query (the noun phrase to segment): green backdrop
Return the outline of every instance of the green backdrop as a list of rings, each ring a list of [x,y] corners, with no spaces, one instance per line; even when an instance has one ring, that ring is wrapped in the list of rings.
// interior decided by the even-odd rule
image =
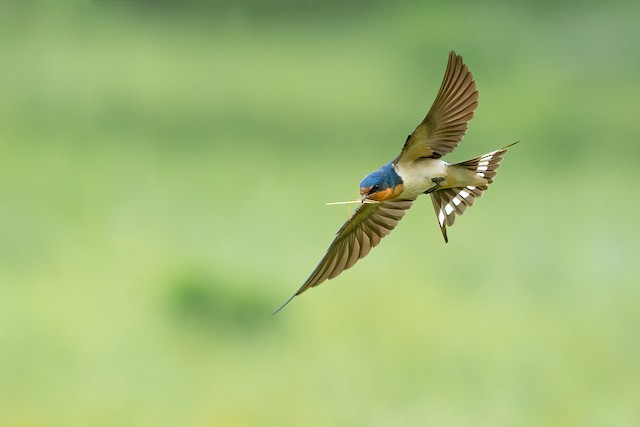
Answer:
[[[8,426],[637,426],[640,419],[640,306],[638,200],[640,34],[638,2],[453,2],[167,2],[81,1],[54,5],[48,2],[0,5],[0,424]],[[353,269],[296,299],[273,319],[269,314],[303,283],[348,215],[347,208],[323,203],[357,197],[360,178],[396,156],[404,140],[427,111],[437,91],[452,48],[462,55],[474,74],[480,94],[479,107],[462,144],[447,160],[463,161],[521,139],[507,155],[493,187],[449,230],[450,244],[444,245],[429,198],[418,201],[392,234]]]

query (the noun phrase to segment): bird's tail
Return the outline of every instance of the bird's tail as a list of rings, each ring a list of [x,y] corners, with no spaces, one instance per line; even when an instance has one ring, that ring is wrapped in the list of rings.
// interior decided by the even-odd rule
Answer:
[[[476,199],[480,197],[488,188],[488,185],[492,183],[502,159],[508,148],[516,144],[516,142],[505,147],[486,154],[476,158],[452,165],[450,166],[463,168],[474,172],[477,176],[486,180],[486,183],[477,186],[469,185],[464,187],[446,188],[431,193],[431,197],[439,225],[446,243],[448,241],[446,227],[453,225],[455,219],[455,215],[462,215],[465,211],[467,207],[472,206]]]

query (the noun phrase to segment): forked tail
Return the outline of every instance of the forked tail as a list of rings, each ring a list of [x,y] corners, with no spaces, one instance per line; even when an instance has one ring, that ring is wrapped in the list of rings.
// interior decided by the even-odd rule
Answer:
[[[492,183],[504,155],[508,148],[518,143],[519,141],[505,147],[486,154],[476,158],[452,165],[450,165],[465,168],[476,173],[478,177],[486,179],[488,183],[481,185],[442,189],[431,193],[431,197],[439,225],[446,243],[448,241],[446,227],[453,225],[455,219],[455,215],[462,215],[465,211],[467,207],[472,206],[476,199],[480,197],[488,188],[488,185]]]

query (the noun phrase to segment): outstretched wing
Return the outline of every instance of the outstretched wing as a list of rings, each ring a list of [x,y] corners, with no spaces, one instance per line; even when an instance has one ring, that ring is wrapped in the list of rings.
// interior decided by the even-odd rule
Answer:
[[[362,203],[353,215],[341,228],[324,256],[315,269],[298,291],[273,313],[274,314],[281,310],[291,299],[309,289],[337,276],[343,271],[351,267],[360,259],[366,256],[372,248],[378,245],[383,237],[390,233],[411,206],[414,200],[406,200],[385,201],[378,203]]]
[[[478,104],[478,93],[471,73],[463,62],[462,57],[451,51],[442,85],[430,110],[424,119],[406,141],[400,154],[396,160],[395,164],[409,163],[419,158],[425,157],[438,158],[454,150],[465,134],[470,120]]]

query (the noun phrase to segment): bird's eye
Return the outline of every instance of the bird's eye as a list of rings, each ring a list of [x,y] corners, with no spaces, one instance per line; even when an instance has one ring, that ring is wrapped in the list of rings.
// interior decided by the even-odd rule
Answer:
[[[380,189],[380,185],[378,184],[374,184],[376,185],[372,186],[371,191],[372,192],[378,191]]]

